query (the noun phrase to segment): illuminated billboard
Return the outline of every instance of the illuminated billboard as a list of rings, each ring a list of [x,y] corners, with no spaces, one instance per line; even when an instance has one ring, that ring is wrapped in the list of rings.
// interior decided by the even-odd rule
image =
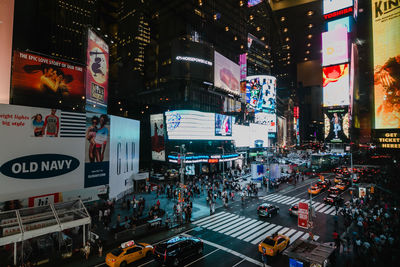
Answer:
[[[154,114],[150,115],[151,136],[152,154],[152,160],[166,161],[165,160],[165,145],[164,134],[165,130],[164,123],[163,114]]]
[[[236,147],[249,147],[250,145],[250,128],[249,126],[233,124],[233,132],[232,136]]]
[[[240,77],[240,65],[236,64],[227,58],[215,51],[214,56],[214,86],[222,89],[229,93],[237,95],[241,94],[240,93],[240,83],[239,85]]]
[[[15,51],[13,59],[13,71],[11,83],[11,91],[12,103],[25,106],[48,107],[60,108],[78,111],[84,111],[85,96],[84,83],[84,67],[65,62],[52,59],[52,58],[30,53]]]
[[[268,147],[268,127],[265,125],[258,124],[254,124],[250,123],[250,148],[257,148]]]
[[[178,110],[176,111],[171,111],[165,112],[166,123],[168,139],[173,140],[232,140],[232,136],[226,135],[216,135],[216,128],[215,113],[210,113],[202,112],[191,110]],[[230,127],[232,122],[231,117],[228,121],[230,120]]]
[[[231,136],[232,134],[232,117],[227,115],[219,114],[215,114],[215,135],[218,136]]]
[[[276,133],[277,129],[276,124],[277,124],[276,119],[276,114],[272,113],[259,112],[255,114],[255,123],[260,124],[266,125],[269,133]]]
[[[263,0],[248,0],[248,7],[250,7],[260,4]]]
[[[373,45],[374,77],[374,98],[375,120],[375,129],[393,129],[400,128],[400,107],[399,103],[400,87],[400,77],[399,73],[400,67],[400,10],[398,1],[386,1],[382,4],[383,1],[372,0]]]
[[[323,69],[323,106],[325,107],[336,106],[349,105],[349,64],[343,64],[339,65],[325,67]]]
[[[327,14],[353,6],[353,0],[323,0],[323,14]]]
[[[87,66],[86,73],[86,110],[88,111],[101,113],[106,115],[107,111],[108,87],[109,63],[109,50],[108,46],[105,41],[98,36],[90,29],[88,29],[88,39],[86,61]]]
[[[276,78],[272,76],[262,75],[252,76],[247,77],[246,92],[246,99],[247,105],[249,110],[254,111],[262,111],[271,113],[275,113],[276,109]]]
[[[339,28],[343,28],[343,27],[347,29],[347,32],[351,32],[352,26],[352,21],[351,16],[347,16],[347,17],[342,18],[327,22],[327,30],[328,32],[333,31]]]
[[[0,59],[1,57],[0,66],[0,73],[3,75],[0,75],[0,103],[4,104],[8,104],[10,99],[10,81],[11,69],[12,45],[13,29],[14,7],[14,0],[4,0],[0,2]]]
[[[349,141],[349,116],[348,112],[347,107],[339,107],[335,108],[325,109],[324,114],[324,133],[325,141],[331,143],[345,143]]]
[[[322,65],[325,66],[338,64],[348,62],[348,42],[347,29],[343,27],[342,28],[338,28],[333,31],[330,31],[322,33],[322,38],[323,60]]]

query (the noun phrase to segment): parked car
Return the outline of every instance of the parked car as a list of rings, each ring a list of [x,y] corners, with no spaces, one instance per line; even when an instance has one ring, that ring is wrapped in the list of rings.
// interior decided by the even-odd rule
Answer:
[[[181,236],[174,237],[166,241],[160,243],[155,246],[153,253],[155,260],[162,264],[176,266],[180,266],[184,260],[195,255],[203,254],[203,242],[199,238],[193,237],[184,236],[180,235]]]
[[[286,236],[278,234],[275,234],[271,236],[268,236],[259,244],[258,249],[260,253],[266,254],[270,256],[274,256],[283,251],[290,243],[290,238]]]
[[[289,208],[289,214],[294,216],[298,216],[298,206],[299,205],[295,204],[290,207],[292,208]]]
[[[326,190],[328,187],[328,183],[325,181],[321,181],[321,180],[317,182],[316,185],[321,188],[323,189],[321,190]]]
[[[268,203],[264,203],[260,205],[259,205],[257,209],[257,212],[258,216],[263,217],[268,217],[270,218],[273,217],[271,216],[279,213],[279,207],[276,206]]]
[[[334,194],[332,194],[328,195],[328,196],[324,198],[324,202],[330,205],[341,205],[344,201],[344,199],[339,196]]]

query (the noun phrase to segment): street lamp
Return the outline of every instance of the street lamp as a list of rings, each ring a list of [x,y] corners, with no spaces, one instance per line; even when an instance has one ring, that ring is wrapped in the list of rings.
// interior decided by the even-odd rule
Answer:
[[[223,178],[225,181],[225,176],[224,165],[224,161],[222,160],[221,163],[222,161],[223,173]],[[224,158],[224,147],[222,146],[220,147],[218,147],[218,149],[222,149],[222,159]]]

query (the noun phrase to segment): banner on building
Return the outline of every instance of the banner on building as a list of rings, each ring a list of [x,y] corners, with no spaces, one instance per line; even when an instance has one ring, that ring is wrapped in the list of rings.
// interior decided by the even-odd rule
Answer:
[[[154,114],[150,116],[151,137],[152,151],[152,160],[166,161],[165,160],[165,130],[164,123],[163,114]]]
[[[399,32],[400,26],[400,5],[399,1],[384,1],[372,0],[373,47],[374,71],[374,89],[375,129],[395,129],[400,128],[400,77],[399,73],[400,67],[400,36]]]
[[[88,39],[86,61],[87,65],[86,76],[86,110],[92,112],[105,114],[107,113],[108,91],[109,59],[109,49],[107,43],[97,35],[90,29],[88,29]]]

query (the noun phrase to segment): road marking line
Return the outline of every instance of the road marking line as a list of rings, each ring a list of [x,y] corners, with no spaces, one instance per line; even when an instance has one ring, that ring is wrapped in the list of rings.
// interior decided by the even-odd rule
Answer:
[[[252,240],[257,237],[264,234],[266,232],[273,227],[277,225],[274,224],[272,224],[268,225],[265,229],[263,229],[259,232],[255,233],[252,235],[244,239],[245,242],[250,242],[248,241]]]
[[[294,200],[289,202],[289,203],[287,204],[292,205],[296,203],[297,205],[300,200],[299,198],[295,198]]]
[[[231,267],[235,267],[242,263],[242,262],[246,260],[244,259],[243,259]]]
[[[227,214],[225,214],[224,212],[224,214],[220,214],[220,215],[213,218],[208,218],[208,220],[205,220],[199,223],[197,222],[194,224],[201,225],[206,224],[212,221],[218,220]]]
[[[267,236],[269,236],[273,233],[277,232],[279,229],[283,228],[283,226],[277,225],[277,226],[272,229],[271,229],[266,233],[265,234],[258,237],[252,241],[251,242],[252,244],[256,244],[260,242],[262,240]]]
[[[286,233],[286,236],[290,237],[290,236],[294,234],[294,233],[298,230],[292,229]]]
[[[241,240],[242,239],[251,234],[252,234],[260,229],[263,229],[261,228],[265,227],[271,223],[266,222],[249,231],[237,237],[237,238]]]
[[[210,222],[203,224],[203,223],[201,224],[197,224],[205,228],[207,228],[215,224],[220,223],[220,222],[230,218],[236,215],[234,214],[228,214],[230,215],[220,217],[213,221],[208,221]]]
[[[320,211],[326,207],[326,205],[324,204],[322,204],[318,206],[318,208],[314,209],[318,212],[322,212]]]
[[[281,195],[274,195],[274,196],[264,200],[270,201],[274,201],[272,200],[280,198],[283,196]]]
[[[217,213],[213,215],[197,220],[192,223],[196,224],[199,223],[208,219],[213,218],[217,216],[222,216],[220,215],[225,214],[225,212],[221,212]]]
[[[320,213],[321,211],[321,213],[330,208],[330,206],[326,205],[325,207],[319,210]]]
[[[215,253],[217,251],[221,249],[218,248],[209,253],[205,255],[204,255],[201,257],[192,262],[188,263],[190,264],[184,265],[186,266],[184,267],[189,266],[202,259],[210,255],[211,254]]]
[[[241,224],[248,222],[248,221],[252,219],[250,218],[246,218],[248,219],[245,219],[236,223],[236,224],[230,226],[224,229],[218,231],[216,231],[220,233],[224,233],[228,231],[229,231],[234,228]]]
[[[277,233],[279,234],[283,234],[289,230],[291,228],[286,227],[282,229]]]
[[[272,201],[274,201],[280,203],[284,202],[285,200],[289,198],[288,196],[284,196],[278,199]]]
[[[262,223],[262,221],[256,221],[255,223],[250,225],[243,229],[231,235],[232,237],[236,237],[247,231],[251,230],[250,229],[255,227]]]
[[[334,206],[324,212],[326,214],[328,214],[335,210],[337,208]]]
[[[286,198],[287,196],[282,195],[278,197],[273,199],[269,199],[269,201],[278,202],[281,200]]]
[[[154,260],[150,260],[152,261],[149,261],[138,266],[139,267],[141,267],[151,263],[152,262],[156,261]]]
[[[321,203],[315,203],[314,201],[313,206],[315,209],[319,208],[323,205],[325,204]]]
[[[294,236],[290,238],[290,242],[292,243],[296,241],[298,238],[304,234],[304,232],[300,231],[298,232],[294,235]]]
[[[234,224],[238,224],[236,223],[239,222],[239,221],[244,219],[246,217],[240,216],[238,217],[232,221],[226,224],[224,224],[218,227],[213,229],[213,231],[218,231],[231,226]]]
[[[209,229],[213,229],[218,227],[224,224],[228,224],[227,223],[232,221],[238,218],[239,216],[240,215],[235,215],[235,216],[225,221],[223,221],[219,223],[208,228]]]
[[[253,224],[258,221],[256,220],[251,220],[239,226],[234,228],[227,232],[225,232],[226,235],[230,235],[236,231],[240,230],[245,227],[249,225]]]
[[[309,233],[306,233],[305,235],[300,238],[302,239],[308,239],[309,237]],[[312,240],[316,241],[320,238],[319,237],[318,235],[314,235],[314,239]]]

